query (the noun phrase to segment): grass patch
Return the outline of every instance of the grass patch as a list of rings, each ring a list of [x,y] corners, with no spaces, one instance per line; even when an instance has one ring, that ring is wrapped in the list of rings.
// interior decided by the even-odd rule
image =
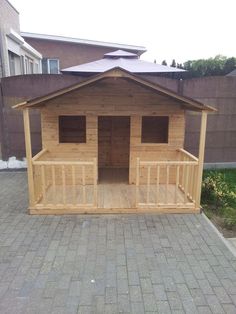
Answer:
[[[214,217],[220,218],[220,220],[225,228],[230,229],[236,229],[236,169],[218,169],[216,170],[205,170],[203,174],[202,191],[202,195],[201,202],[203,206],[205,212],[209,219],[214,219]]]

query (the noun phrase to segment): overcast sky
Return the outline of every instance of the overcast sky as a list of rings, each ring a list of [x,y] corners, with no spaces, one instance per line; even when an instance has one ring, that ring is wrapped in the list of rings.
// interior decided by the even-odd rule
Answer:
[[[48,0],[33,1],[29,0],[9,0],[20,13],[20,22],[22,31],[37,33],[58,35],[78,38],[113,42],[145,46],[148,50],[141,59],[152,61],[156,59],[159,64],[165,59],[169,64],[174,58],[178,63],[193,59],[213,57],[219,54],[236,57],[236,0],[128,0],[68,0],[64,1]]]

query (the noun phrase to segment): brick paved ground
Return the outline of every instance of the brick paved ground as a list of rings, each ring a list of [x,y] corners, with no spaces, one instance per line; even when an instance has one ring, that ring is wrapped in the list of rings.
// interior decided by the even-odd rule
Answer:
[[[206,222],[201,215],[168,215],[58,216],[30,216],[26,214],[27,200],[26,173],[0,173],[0,313],[18,314],[37,313],[136,313],[232,313],[236,314],[236,260]]]

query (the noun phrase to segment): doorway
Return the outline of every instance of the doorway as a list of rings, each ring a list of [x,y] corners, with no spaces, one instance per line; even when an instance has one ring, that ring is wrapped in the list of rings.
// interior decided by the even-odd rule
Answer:
[[[124,116],[99,116],[98,119],[98,178],[100,183],[128,183],[129,179],[129,167],[130,145],[130,117]]]

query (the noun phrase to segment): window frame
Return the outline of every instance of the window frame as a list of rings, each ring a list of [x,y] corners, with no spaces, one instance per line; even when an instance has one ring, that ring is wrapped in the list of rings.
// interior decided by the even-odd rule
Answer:
[[[148,115],[143,115],[145,116],[141,116],[141,122],[140,129],[141,127],[140,141],[141,145],[150,146],[168,146],[170,142],[170,137],[169,139],[170,131],[169,125],[170,127],[170,116],[168,115],[154,115],[156,116]],[[143,118],[147,117],[154,118],[159,118],[163,117],[167,118],[168,123],[167,128],[167,142],[143,142]]]
[[[87,116],[85,115],[69,115],[63,114],[58,116],[58,143],[61,145],[74,145],[87,144]],[[61,141],[60,128],[60,118],[62,117],[83,117],[84,119],[85,128],[84,133],[85,133],[84,137],[84,141],[72,142],[73,141],[69,142]]]
[[[60,63],[58,58],[47,58],[47,70],[48,74],[59,74],[60,72]],[[50,68],[50,61],[56,61],[57,63],[57,73],[51,73]]]
[[[10,76],[12,76],[16,75],[16,69],[15,58],[15,54],[10,50],[8,50],[9,67],[9,72]]]

